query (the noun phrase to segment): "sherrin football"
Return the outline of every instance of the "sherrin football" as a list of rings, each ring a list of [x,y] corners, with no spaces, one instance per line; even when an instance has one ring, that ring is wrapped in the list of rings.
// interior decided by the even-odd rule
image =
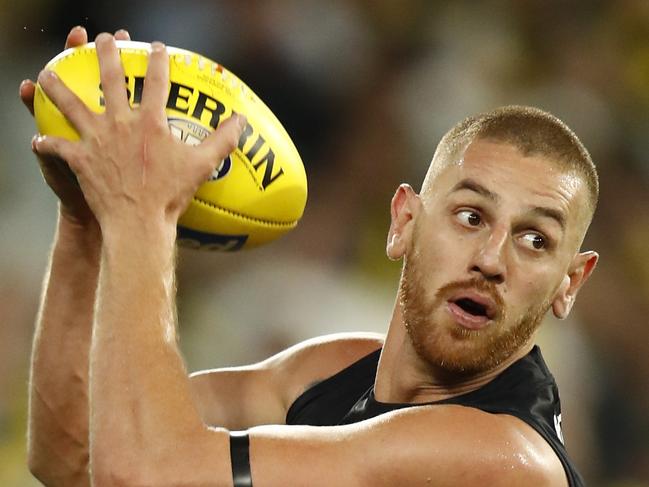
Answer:
[[[180,244],[205,249],[231,251],[255,247],[273,240],[294,228],[303,214],[307,196],[307,182],[304,167],[298,152],[284,128],[268,107],[238,78],[220,65],[196,53],[173,47],[167,47],[170,58],[170,87],[166,111],[171,132],[187,144],[198,144],[234,111],[247,116],[247,125],[234,152],[219,165],[208,181],[201,185],[178,223],[178,240]],[[46,68],[54,71],[63,81],[91,110],[100,113],[104,111],[98,60],[93,42],[82,46],[65,50],[50,61]],[[143,90],[150,44],[132,41],[116,41],[124,68],[126,88],[131,106],[139,105]],[[37,84],[34,102],[36,124],[40,133],[75,140],[80,138],[76,131]]]

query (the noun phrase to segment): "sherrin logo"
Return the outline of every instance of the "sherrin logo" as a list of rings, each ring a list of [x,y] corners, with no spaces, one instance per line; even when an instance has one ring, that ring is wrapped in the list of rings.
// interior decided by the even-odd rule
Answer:
[[[209,131],[197,123],[185,119],[177,118],[168,118],[168,123],[171,133],[181,141],[189,145],[198,145],[209,135]],[[227,156],[213,172],[209,180],[213,181],[224,178],[230,171],[232,164],[230,156]]]
[[[238,78],[217,63],[189,51],[168,46],[170,83],[165,111],[170,132],[187,144],[200,144],[214,129],[234,112],[246,114],[248,122],[233,153],[212,174],[211,180],[200,185],[185,211],[179,218],[177,240],[190,247],[227,251],[253,248],[274,240],[294,228],[302,216],[307,194],[307,182],[303,163],[290,137],[269,108]],[[85,46],[67,49],[48,62],[47,67],[57,73],[62,81],[94,112],[101,112],[105,102],[100,83],[100,75],[95,46],[91,43]],[[137,107],[143,101],[149,44],[132,41],[117,41],[124,70],[124,88],[131,106]],[[34,110],[38,131],[42,134],[78,140],[79,134],[52,102],[37,82],[34,100]]]
[[[219,125],[226,111],[225,105],[218,100],[199,90],[177,82],[171,81],[166,109],[190,116],[199,123],[193,123],[185,119],[177,118],[169,119],[172,132],[182,140],[189,143],[198,143],[206,137],[208,132],[202,124],[215,128]],[[252,176],[256,181],[260,191],[264,191],[279,178],[284,175],[284,169],[276,163],[274,151],[262,136],[248,123],[244,129],[238,144],[238,148],[244,156],[243,160]],[[126,76],[125,80],[128,99],[133,106],[141,103],[145,77],[141,76]],[[213,179],[218,179],[225,176],[229,170],[231,163],[228,158],[213,175]],[[100,93],[99,104],[104,107],[105,101],[101,92],[102,87],[100,83]]]

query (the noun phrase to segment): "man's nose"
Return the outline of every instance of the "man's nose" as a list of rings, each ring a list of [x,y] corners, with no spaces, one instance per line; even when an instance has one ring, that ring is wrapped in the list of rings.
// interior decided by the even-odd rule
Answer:
[[[506,275],[506,247],[509,237],[507,230],[493,230],[477,251],[472,263],[471,272],[478,272],[487,280],[497,284],[504,282]]]

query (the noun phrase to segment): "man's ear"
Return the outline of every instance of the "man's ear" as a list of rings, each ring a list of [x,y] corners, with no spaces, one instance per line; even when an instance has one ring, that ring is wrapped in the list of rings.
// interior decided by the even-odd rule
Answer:
[[[590,251],[578,253],[574,258],[561,284],[554,297],[552,304],[553,314],[560,319],[565,319],[569,314],[574,303],[579,290],[590,276],[596,266],[599,256],[596,252]]]
[[[404,183],[399,186],[394,195],[391,202],[391,223],[387,240],[386,252],[388,257],[392,260],[398,260],[404,255],[409,243],[414,225],[414,217],[419,209],[420,202],[419,197],[410,185]]]

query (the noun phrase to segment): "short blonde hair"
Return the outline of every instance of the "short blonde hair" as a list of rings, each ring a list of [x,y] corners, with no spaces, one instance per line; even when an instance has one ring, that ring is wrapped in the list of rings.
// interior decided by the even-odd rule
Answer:
[[[583,178],[588,188],[590,214],[593,214],[597,204],[599,193],[599,181],[597,171],[588,151],[572,130],[562,121],[555,116],[538,108],[526,106],[510,105],[468,117],[457,124],[444,135],[437,147],[432,164],[423,186],[437,173],[435,166],[439,166],[442,159],[447,162],[451,161],[460,156],[472,140],[481,139],[510,143],[526,156],[541,155],[555,161],[564,169],[575,172]]]

